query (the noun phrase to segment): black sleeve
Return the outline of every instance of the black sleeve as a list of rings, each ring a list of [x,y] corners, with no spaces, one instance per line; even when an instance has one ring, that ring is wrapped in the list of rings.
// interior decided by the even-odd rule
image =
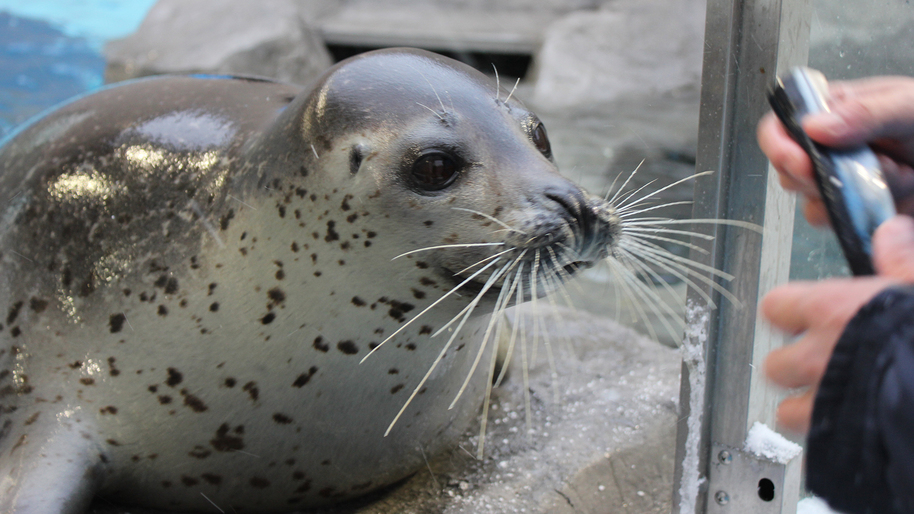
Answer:
[[[914,286],[884,290],[861,309],[849,323],[836,346],[816,396],[807,448],[807,488],[827,501],[835,509],[851,514],[914,513]]]

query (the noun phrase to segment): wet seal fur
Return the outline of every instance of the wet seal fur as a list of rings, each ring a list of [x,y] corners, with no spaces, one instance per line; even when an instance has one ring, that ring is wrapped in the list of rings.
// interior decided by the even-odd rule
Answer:
[[[426,52],[400,49],[362,55],[335,66],[309,90],[267,81],[241,78],[172,77],[148,79],[112,87],[69,103],[25,127],[0,149],[0,311],[0,511],[14,513],[80,513],[95,494],[120,502],[168,510],[207,511],[215,505],[238,512],[284,512],[351,498],[394,482],[424,466],[424,457],[450,446],[475,419],[487,384],[476,356],[493,306],[506,293],[522,300],[542,295],[550,286],[607,255],[620,228],[611,208],[558,175],[539,119],[483,75],[459,63]],[[469,317],[442,356],[441,349],[457,323],[432,338],[475,301],[481,314]],[[531,262],[551,259],[557,272],[537,278]],[[511,269],[487,267],[497,253],[515,260]],[[477,371],[453,409],[446,408],[473,370]],[[445,294],[464,281],[463,294]],[[409,251],[453,245],[395,258]],[[406,404],[397,422],[385,436],[390,422]]]

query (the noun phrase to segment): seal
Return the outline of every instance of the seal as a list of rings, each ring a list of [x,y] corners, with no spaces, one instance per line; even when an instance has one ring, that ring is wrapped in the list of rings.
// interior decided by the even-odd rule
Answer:
[[[557,172],[543,123],[486,76],[458,62],[420,50],[396,49],[364,54],[338,64],[308,89],[251,78],[184,76],[146,79],[111,87],[65,104],[14,134],[0,150],[0,310],[0,511],[14,513],[80,513],[95,495],[124,504],[185,511],[283,512],[349,499],[397,481],[423,466],[425,457],[452,446],[477,417],[495,371],[495,342],[512,331],[499,314],[509,305],[540,298],[584,268],[626,249],[624,218],[608,200],[587,194]]]

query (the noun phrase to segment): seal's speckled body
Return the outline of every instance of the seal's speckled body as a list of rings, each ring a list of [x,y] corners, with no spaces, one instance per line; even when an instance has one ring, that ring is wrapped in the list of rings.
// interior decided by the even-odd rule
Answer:
[[[430,337],[472,301],[473,295],[451,295],[360,364],[365,354],[456,284],[454,274],[496,252],[489,247],[445,249],[392,258],[407,251],[438,245],[514,240],[515,249],[577,238],[579,249],[594,247],[591,257],[579,256],[567,271],[604,256],[612,224],[600,205],[557,174],[537,118],[513,101],[498,100],[492,81],[463,65],[420,51],[394,50],[358,57],[333,68],[312,90],[251,79],[158,78],[112,87],[68,104],[25,128],[0,149],[0,310],[0,511],[22,513],[80,513],[94,494],[129,503],[171,510],[205,510],[213,503],[236,512],[287,511],[356,496],[401,478],[423,465],[423,457],[452,444],[476,416],[486,380],[473,380],[456,408],[446,409],[472,366],[487,317],[471,318],[387,437],[383,433],[442,348],[441,338]],[[501,230],[493,217],[519,230]],[[479,300],[492,308],[494,292]]]

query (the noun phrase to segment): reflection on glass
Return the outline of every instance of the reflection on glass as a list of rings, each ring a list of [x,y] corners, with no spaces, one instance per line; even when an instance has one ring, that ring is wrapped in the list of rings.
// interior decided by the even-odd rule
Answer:
[[[868,2],[837,2],[833,0],[815,0],[811,26],[809,65],[821,71],[831,80],[849,79],[885,74],[914,75],[914,9],[906,0],[875,0]],[[803,216],[802,203],[798,202],[794,231],[793,249],[791,263],[791,279],[815,279],[829,276],[850,274],[832,231],[811,228]]]

